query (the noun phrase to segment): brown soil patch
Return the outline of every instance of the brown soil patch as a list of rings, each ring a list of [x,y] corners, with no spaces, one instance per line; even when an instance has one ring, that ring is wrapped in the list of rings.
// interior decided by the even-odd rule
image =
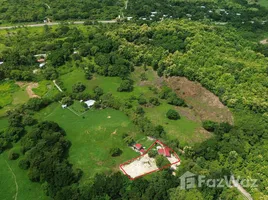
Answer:
[[[29,98],[41,98],[41,97],[35,94],[32,90],[33,88],[37,88],[39,85],[38,83],[30,82],[17,82],[15,83],[21,87],[21,88],[26,87],[27,95],[28,93]]]
[[[202,121],[205,120],[211,120],[219,122],[228,122],[233,124],[233,118],[232,114],[228,108],[221,103],[218,97],[203,87],[201,84],[191,81],[184,77],[170,77],[165,79],[168,86],[172,88],[180,97],[184,99],[189,106],[193,106],[191,110],[195,113],[193,117],[193,115],[187,114],[187,110],[183,111],[186,117],[190,119],[196,117],[196,118],[200,117]]]
[[[268,39],[263,39],[265,40],[260,41],[261,44],[268,44]]]

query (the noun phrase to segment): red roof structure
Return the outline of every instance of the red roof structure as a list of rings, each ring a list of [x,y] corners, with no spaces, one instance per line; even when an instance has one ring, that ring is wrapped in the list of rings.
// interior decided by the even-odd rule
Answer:
[[[142,145],[138,143],[134,145],[135,148],[139,150],[142,149]]]
[[[170,151],[171,150],[167,147],[160,149],[158,149],[158,153],[161,155],[163,155],[167,157],[170,157],[171,156]]]
[[[40,63],[42,62],[45,62],[45,59],[41,58],[36,61]]]
[[[145,153],[145,149],[141,148],[143,149],[140,149],[140,152],[144,154]]]

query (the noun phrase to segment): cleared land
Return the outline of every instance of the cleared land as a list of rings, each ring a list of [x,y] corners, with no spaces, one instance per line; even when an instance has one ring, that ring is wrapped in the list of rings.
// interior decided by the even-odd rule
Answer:
[[[69,154],[69,161],[74,164],[74,167],[81,168],[84,173],[83,179],[84,181],[88,179],[93,175],[100,172],[117,171],[119,164],[126,160],[139,154],[135,152],[125,144],[122,138],[122,133],[128,133],[138,140],[144,139],[144,136],[136,132],[135,127],[128,118],[128,117],[121,112],[112,109],[98,110],[89,110],[84,115],[79,117],[67,109],[62,109],[59,103],[54,103],[37,114],[36,117],[42,120],[51,120],[57,122],[67,133],[67,137],[72,143]],[[118,157],[110,157],[109,150],[113,147],[118,147],[123,151],[122,155]]]
[[[225,106],[221,103],[218,97],[203,87],[198,83],[190,81],[184,77],[171,77],[166,79],[168,86],[172,88],[177,94],[185,100],[187,104],[191,105],[196,116],[199,116],[201,120],[211,120],[221,122],[228,122],[232,124],[233,124],[233,117],[231,111]]]
[[[1,168],[0,175],[0,188],[1,186],[0,199],[3,200],[10,200],[15,199],[13,200],[28,199],[43,200],[48,199],[44,194],[40,184],[38,183],[34,183],[29,180],[25,171],[20,169],[18,166],[18,161],[12,161],[8,160],[7,156],[7,152],[5,153],[0,155],[0,164]]]
[[[260,5],[268,8],[268,0],[259,0],[259,3]]]

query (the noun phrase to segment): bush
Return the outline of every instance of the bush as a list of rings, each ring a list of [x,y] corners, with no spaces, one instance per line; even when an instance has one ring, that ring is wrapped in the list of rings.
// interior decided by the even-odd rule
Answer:
[[[118,89],[116,90],[119,92],[129,92],[133,90],[133,81],[129,80],[123,80],[120,85]]]
[[[75,84],[74,84],[72,88],[73,92],[76,93],[83,92],[86,88],[86,86],[80,82],[79,82]]]
[[[210,132],[214,132],[217,128],[218,127],[218,123],[216,122],[211,121],[209,120],[205,120],[207,121],[203,121],[202,124],[203,128]]]
[[[157,99],[159,98],[153,97],[152,96],[149,100],[149,102],[155,106],[159,106],[160,104],[159,100]]]
[[[178,112],[174,110],[170,109],[166,114],[167,118],[172,120],[176,120],[180,119],[180,116]]]
[[[141,107],[137,107],[135,111],[135,113],[139,115],[143,115],[145,112],[143,108]]]
[[[30,166],[30,162],[28,160],[24,159],[23,159],[19,161],[18,166],[22,169],[27,170]]]
[[[62,104],[65,105],[69,106],[73,104],[73,100],[69,97],[64,97],[62,100]]]
[[[8,156],[9,160],[15,160],[19,158],[19,154],[14,152],[10,151]]]
[[[141,97],[138,99],[138,103],[141,105],[143,105],[147,104],[147,100],[145,98]]]
[[[120,156],[122,154],[122,150],[118,148],[111,148],[109,152],[112,157]]]
[[[148,156],[151,158],[153,158],[157,156],[158,152],[155,150],[151,150],[148,152]]]
[[[155,159],[156,160],[156,164],[158,168],[163,168],[165,166],[169,165],[170,163],[167,158],[161,155],[157,155]]]

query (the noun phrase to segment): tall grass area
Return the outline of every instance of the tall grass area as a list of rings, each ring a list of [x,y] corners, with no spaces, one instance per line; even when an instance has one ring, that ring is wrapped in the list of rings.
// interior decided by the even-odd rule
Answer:
[[[268,0],[259,0],[259,3],[260,5],[268,8]]]

